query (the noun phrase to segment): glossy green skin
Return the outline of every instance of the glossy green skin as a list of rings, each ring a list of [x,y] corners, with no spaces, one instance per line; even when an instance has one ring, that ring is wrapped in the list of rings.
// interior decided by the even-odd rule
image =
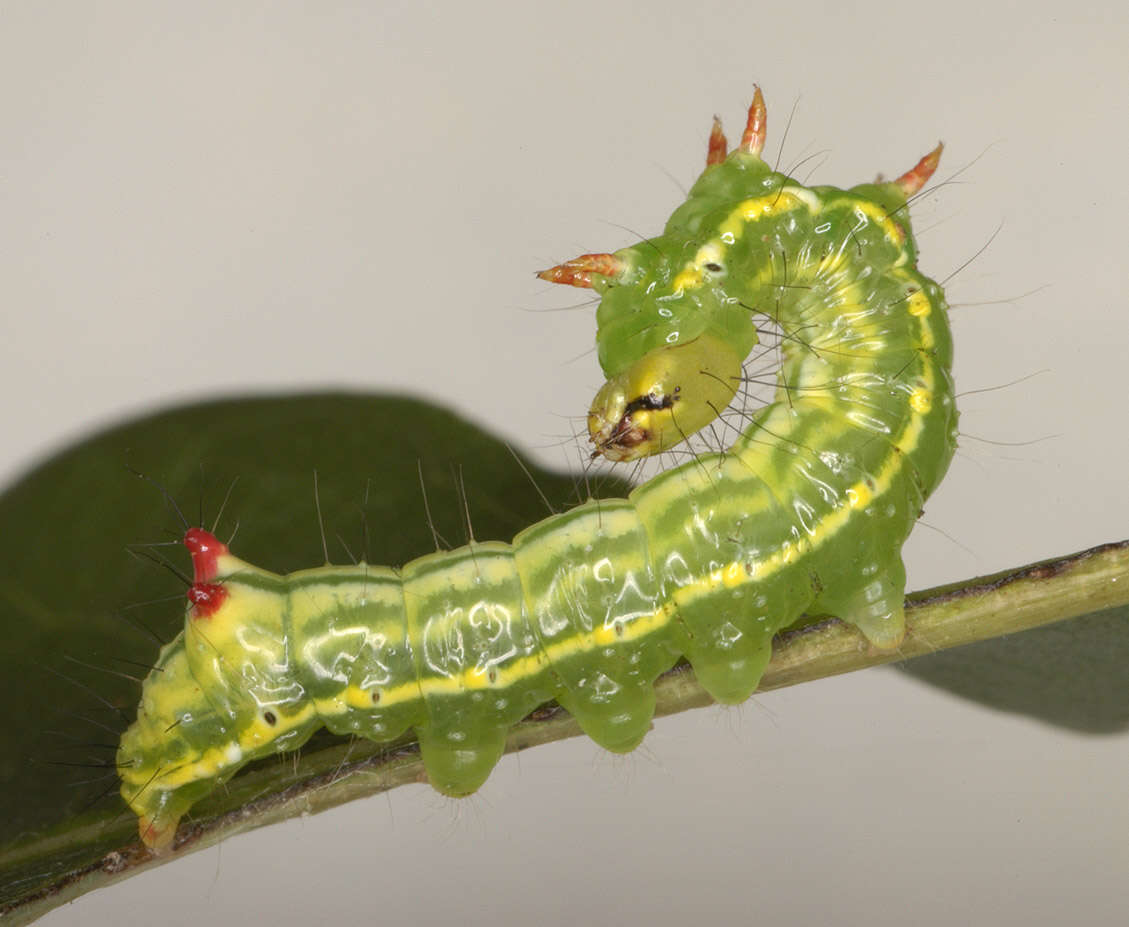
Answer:
[[[777,401],[759,411],[733,448],[663,473],[620,500],[593,501],[535,524],[507,544],[477,544],[415,560],[399,571],[376,567],[327,567],[279,577],[225,555],[216,578],[229,595],[221,610],[204,619],[189,609],[185,632],[162,651],[157,670],[145,682],[138,720],[124,735],[119,753],[124,796],[141,818],[141,837],[155,849],[169,845],[178,821],[193,803],[253,758],[299,746],[319,726],[384,742],[414,729],[430,781],[445,794],[464,795],[478,789],[502,754],[507,730],[541,703],[558,699],[594,740],[613,751],[628,751],[640,743],[654,714],[654,680],[684,654],[713,698],[735,704],[753,693],[771,653],[771,636],[806,612],[834,615],[857,626],[874,646],[896,647],[904,634],[902,543],[951,460],[956,436],[950,336],[942,290],[914,269],[916,254],[901,193],[894,185],[803,189],[753,155],[737,152],[703,174],[660,238],[617,253],[628,269],[617,281],[597,279],[600,360],[609,378],[656,348],[708,332],[728,339],[743,356],[756,342],[756,314],[773,317],[785,332]],[[762,204],[745,218],[739,203]]]

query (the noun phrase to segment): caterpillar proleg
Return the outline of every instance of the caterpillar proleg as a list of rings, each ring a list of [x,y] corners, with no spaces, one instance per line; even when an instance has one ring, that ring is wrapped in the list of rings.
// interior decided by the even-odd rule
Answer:
[[[894,649],[904,636],[902,544],[952,459],[956,438],[951,338],[942,288],[918,272],[906,205],[937,168],[940,146],[895,180],[842,189],[803,186],[762,161],[767,114],[758,88],[740,144],[731,153],[718,123],[710,133],[706,169],[659,236],[610,254],[587,254],[540,273],[544,280],[594,289],[600,296],[597,343],[606,381],[588,412],[595,452],[617,461],[666,451],[711,422],[738,391],[743,361],[758,341],[757,326],[767,319],[783,332],[776,399],[752,416],[733,446],[662,473],[620,499],[592,500],[526,528],[509,543],[475,543],[417,558],[402,567],[324,566],[281,576],[239,560],[210,532],[194,527],[183,536],[195,567],[183,633],[163,649],[143,688],[137,720],[123,735],[117,758],[125,800],[138,815],[141,839],[156,851],[171,846],[179,820],[193,804],[255,758],[299,747],[319,727],[383,742],[414,732],[432,786],[453,797],[474,793],[499,761],[509,728],[544,702],[558,700],[594,740],[611,751],[628,752],[641,742],[654,715],[654,679],[684,656],[713,698],[740,703],[755,690],[771,653],[773,635],[806,613],[832,615],[856,627],[875,648]]]

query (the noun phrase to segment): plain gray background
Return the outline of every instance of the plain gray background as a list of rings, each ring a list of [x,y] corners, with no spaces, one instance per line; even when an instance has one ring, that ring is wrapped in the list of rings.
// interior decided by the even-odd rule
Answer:
[[[1051,4],[503,3],[468,4],[0,3],[0,272],[4,325],[0,354],[5,476],[101,425],[173,402],[231,393],[331,386],[407,390],[447,402],[557,465],[577,458],[569,435],[598,383],[591,311],[535,313],[582,300],[533,279],[533,271],[587,250],[611,250],[659,227],[701,169],[712,114],[738,136],[755,81],[769,100],[769,157],[776,158],[791,106],[797,107],[779,162],[812,182],[847,184],[904,171],[940,137],[948,144],[939,179],[964,171],[915,208],[924,271],[944,279],[1000,233],[951,283],[959,390],[1017,384],[963,398],[961,453],[905,552],[914,589],[1127,536],[1126,425],[1127,17],[1124,5]],[[581,739],[505,759],[482,793],[457,804],[419,786],[248,835],[77,901],[44,924],[416,923],[994,923],[1124,923],[1129,859],[1128,736],[1087,737],[968,703],[890,670],[877,670],[761,696],[739,709],[709,709],[662,721],[637,753],[615,759]]]

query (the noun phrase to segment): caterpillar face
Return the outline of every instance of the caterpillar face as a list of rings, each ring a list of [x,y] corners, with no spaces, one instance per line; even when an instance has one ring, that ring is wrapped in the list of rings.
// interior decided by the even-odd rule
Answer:
[[[587,415],[590,439],[595,446],[593,453],[615,461],[626,461],[661,452],[675,446],[716,418],[730,403],[740,382],[742,359],[729,344],[708,333],[703,333],[688,342],[675,342],[649,351],[624,371],[611,377],[598,392]]]
[[[710,135],[706,170],[658,237],[612,254],[589,254],[542,272],[543,279],[596,289],[599,356],[608,380],[593,402],[588,425],[598,453],[623,461],[669,448],[716,417],[735,393],[743,361],[757,341],[756,319],[767,319],[783,332],[776,400],[756,413],[731,448],[658,475],[623,499],[591,501],[529,527],[508,543],[476,543],[413,560],[401,568],[326,566],[281,576],[243,562],[207,531],[191,528],[184,537],[195,565],[184,632],[162,650],[117,756],[124,798],[139,817],[141,839],[154,850],[171,846],[178,822],[191,806],[250,760],[300,746],[318,727],[384,743],[412,731],[432,785],[448,795],[463,796],[479,788],[503,753],[509,728],[547,700],[563,704],[587,734],[610,751],[630,751],[644,738],[655,710],[654,680],[684,655],[713,699],[736,704],[756,690],[777,633],[805,613],[832,615],[858,628],[872,646],[893,649],[904,636],[902,543],[952,458],[956,431],[947,309],[940,287],[916,270],[916,252],[903,207],[935,170],[940,148],[894,182],[851,188],[806,188],[762,162],[766,112],[758,89],[740,145],[731,153],[718,125]]]

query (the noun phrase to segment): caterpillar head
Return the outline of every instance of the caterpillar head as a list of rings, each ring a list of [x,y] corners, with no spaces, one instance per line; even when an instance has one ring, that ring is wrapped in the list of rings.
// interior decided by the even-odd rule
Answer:
[[[660,347],[648,352],[624,371],[610,378],[596,394],[588,414],[588,428],[594,456],[602,455],[613,461],[630,460],[660,452],[676,445],[711,422],[732,400],[741,376],[741,360],[726,343],[708,333],[687,342]]]
[[[593,455],[616,461],[632,460],[668,450],[713,421],[731,402],[741,381],[743,359],[757,339],[748,312],[726,294],[721,263],[707,260],[712,285],[687,287],[683,261],[669,256],[685,252],[673,236],[664,236],[612,254],[588,254],[539,274],[544,280],[594,288],[603,295],[598,312],[598,346],[600,362],[608,378],[593,400],[588,415],[589,439],[594,445]],[[721,337],[736,330],[744,333],[744,337]]]
[[[732,182],[743,184],[771,172],[760,158],[765,136],[766,112],[762,93],[757,87],[740,145],[731,153],[716,117],[708,141],[706,169],[679,212],[697,214],[687,223],[676,212],[663,235],[613,253],[589,253],[537,274],[550,282],[594,289],[602,295],[597,315],[599,359],[608,379],[593,401],[587,418],[594,455],[625,462],[672,448],[717,418],[733,399],[742,376],[742,362],[758,340],[750,311],[731,286],[724,244],[718,243],[709,213],[719,193],[727,200]]]

